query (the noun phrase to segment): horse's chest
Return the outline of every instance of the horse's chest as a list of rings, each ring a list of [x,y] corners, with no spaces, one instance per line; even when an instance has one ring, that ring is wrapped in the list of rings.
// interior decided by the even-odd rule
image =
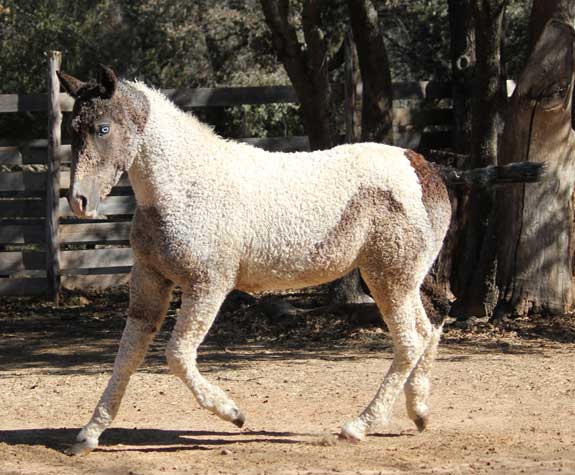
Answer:
[[[155,269],[176,283],[186,282],[202,271],[202,267],[207,267],[214,258],[216,249],[220,247],[215,245],[212,235],[205,232],[205,226],[188,219],[171,219],[161,213],[155,208],[138,208],[132,226],[131,240],[135,256],[142,263]]]

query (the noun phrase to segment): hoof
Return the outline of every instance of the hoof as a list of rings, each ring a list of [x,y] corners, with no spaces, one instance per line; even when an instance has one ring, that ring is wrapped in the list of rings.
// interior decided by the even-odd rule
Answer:
[[[350,434],[342,432],[338,435],[338,440],[355,445],[359,444],[362,440]]]
[[[74,444],[68,448],[64,452],[65,454],[71,456],[81,456],[86,455],[92,451],[98,446],[97,442],[91,442],[87,440],[79,441]]]
[[[244,415],[240,413],[237,418],[231,421],[231,422],[239,428],[241,429],[244,426],[245,422],[246,419]]]
[[[419,432],[423,432],[427,427],[429,420],[428,416],[423,417],[419,416],[415,418],[414,422]]]
[[[362,441],[365,436],[365,426],[361,422],[357,422],[350,421],[345,424],[342,428],[338,438],[343,441],[354,444],[358,444]]]

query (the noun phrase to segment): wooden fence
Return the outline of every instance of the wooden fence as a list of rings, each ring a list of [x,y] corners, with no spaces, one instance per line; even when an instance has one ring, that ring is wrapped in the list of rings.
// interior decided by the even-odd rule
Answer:
[[[56,298],[60,289],[103,288],[126,283],[133,262],[129,242],[130,221],[135,208],[135,200],[127,177],[122,178],[109,197],[100,204],[100,219],[79,220],[74,217],[65,198],[70,180],[70,144],[59,144],[61,112],[70,112],[74,101],[67,95],[60,92],[55,72],[59,65],[58,55],[51,57],[49,63],[50,90],[48,94],[32,95],[12,94],[0,96],[0,113],[49,112],[49,139],[22,143],[10,143],[9,132],[3,131],[0,136],[0,295],[26,296],[39,295]],[[445,84],[423,82],[394,84],[394,92],[397,103],[394,126],[397,143],[413,147],[444,148],[450,146],[452,114],[449,104],[450,87]],[[280,103],[298,103],[293,88],[285,86],[264,87],[164,90],[166,94],[183,110],[192,110],[198,108]],[[271,151],[295,151],[308,149],[307,137],[240,138],[238,139]]]

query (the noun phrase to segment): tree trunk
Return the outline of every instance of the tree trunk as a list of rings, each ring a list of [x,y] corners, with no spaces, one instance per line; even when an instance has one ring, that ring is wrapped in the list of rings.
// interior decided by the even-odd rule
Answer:
[[[361,76],[362,90],[361,141],[393,144],[393,113],[392,108],[393,96],[390,67],[383,37],[379,27],[378,15],[372,0],[348,0],[353,38],[353,42],[348,39],[348,62],[354,63],[353,47],[355,43]],[[357,269],[331,285],[332,301],[340,303],[361,303],[372,302],[371,298],[364,293],[359,274]],[[356,93],[355,78],[351,77],[351,84],[347,84],[346,95]],[[348,127],[347,136],[355,140],[355,132],[353,123]],[[354,115],[354,105],[350,106],[348,113]],[[353,76],[353,71],[348,72]]]
[[[273,43],[279,58],[283,64],[300,101],[304,122],[304,127],[309,139],[311,150],[329,149],[337,143],[332,103],[327,45],[321,27],[322,0],[304,0],[302,8],[302,25],[305,47],[300,44],[294,26],[289,22],[290,11],[289,0],[260,0],[266,21],[271,31]],[[334,301],[338,303],[363,303],[370,298],[362,290],[359,273],[355,271],[331,285],[330,289]]]
[[[348,0],[349,9],[353,34],[357,49],[363,86],[362,125],[361,139],[365,142],[393,143],[393,115],[392,106],[393,96],[390,67],[383,36],[379,26],[378,14],[372,0]]]
[[[354,41],[352,32],[348,31],[345,38],[344,45],[344,62],[345,66],[344,85],[344,93],[345,97],[344,104],[344,110],[346,129],[346,143],[355,143],[361,141],[361,135],[362,85],[356,46]]]
[[[345,78],[344,89],[345,99],[346,143],[353,143],[361,141],[362,121],[362,98],[361,94],[362,88],[361,76],[356,45],[351,31],[346,35],[345,44]],[[330,291],[331,301],[336,304],[353,304],[372,303],[373,301],[365,292],[361,281],[361,277],[358,270],[354,270],[342,278],[335,281],[330,285]]]
[[[459,154],[469,155],[471,146],[473,79],[476,61],[475,46],[475,33],[473,21],[471,0],[449,0],[448,5],[451,44],[450,49],[452,72],[452,85],[454,120],[453,138],[452,142],[454,151]],[[461,242],[464,238],[465,223],[468,195],[464,190],[456,189],[450,191],[450,196],[453,212],[449,229],[439,256],[433,269],[433,277],[436,288],[441,289],[450,300],[460,291],[457,262],[458,250],[466,248]],[[466,166],[461,160],[458,166]]]
[[[305,130],[312,150],[318,150],[331,148],[336,144],[330,83],[329,78],[326,43],[321,28],[321,0],[304,0],[302,12],[302,22],[305,46],[299,42],[295,28],[289,21],[290,11],[289,0],[260,0],[267,24],[271,31],[273,44],[279,59],[283,64],[300,101]]]
[[[475,33],[473,21],[471,0],[449,0],[449,14],[451,51],[454,121],[454,148],[455,152],[463,154],[469,153],[471,144],[472,92],[473,75],[476,63],[475,42]]]
[[[545,162],[547,167],[546,180],[538,184],[518,185],[497,191],[499,207],[497,221],[499,266],[497,276],[500,295],[496,316],[508,313],[524,315],[534,312],[565,313],[573,308],[574,300],[572,265],[575,245],[575,232],[573,220],[573,195],[575,172],[575,136],[571,124],[573,84],[573,56],[575,1],[555,0],[551,2],[535,0],[533,7],[530,38],[538,37],[525,68],[520,77],[509,108],[504,132],[501,164],[524,160]]]
[[[498,135],[498,116],[501,103],[501,39],[505,0],[473,0],[473,16],[475,28],[476,50],[476,63],[472,112],[472,131],[470,168],[497,164]],[[491,190],[473,190],[468,200],[465,236],[459,248],[458,277],[462,285],[452,311],[459,316],[479,316],[490,315],[497,303],[496,270],[496,245],[494,206],[495,192]]]

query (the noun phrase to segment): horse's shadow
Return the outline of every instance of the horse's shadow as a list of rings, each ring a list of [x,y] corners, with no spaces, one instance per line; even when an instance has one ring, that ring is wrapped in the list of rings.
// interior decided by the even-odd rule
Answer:
[[[141,452],[167,452],[187,450],[217,450],[231,444],[246,444],[261,443],[284,444],[308,444],[317,445],[319,441],[324,441],[331,438],[335,442],[338,437],[334,434],[318,434],[260,430],[256,431],[234,431],[230,432],[144,429],[111,428],[102,435],[97,451],[116,452],[136,451]],[[30,429],[0,430],[0,442],[9,445],[21,445],[38,446],[60,451],[67,449],[75,439],[79,429],[67,428],[46,428],[42,429]],[[376,434],[380,437],[397,437],[410,434]]]
[[[292,444],[305,443],[305,439],[314,436],[312,434],[272,431],[254,431],[232,432],[200,431],[153,429],[139,429],[111,428],[101,436],[99,450],[112,452],[129,451],[155,452],[166,451],[195,450],[212,450],[224,447],[231,444],[259,443]],[[41,446],[59,451],[63,451],[69,447],[74,440],[79,430],[70,428],[45,428],[43,429],[30,429],[0,430],[0,443],[11,445],[20,445]]]

